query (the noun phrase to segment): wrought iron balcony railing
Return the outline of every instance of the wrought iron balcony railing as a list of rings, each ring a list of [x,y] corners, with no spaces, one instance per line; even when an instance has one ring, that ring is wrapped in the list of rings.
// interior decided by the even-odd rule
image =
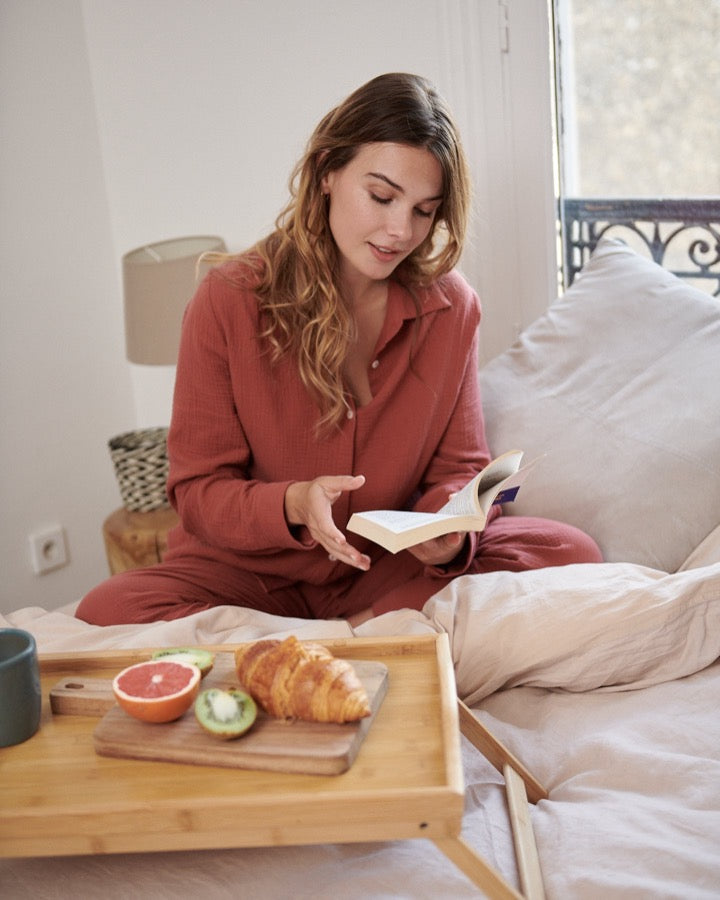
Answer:
[[[564,261],[563,281],[568,287],[590,255],[598,240],[603,237],[619,237],[639,252],[650,256],[654,261],[708,293],[720,297],[720,197],[689,199],[600,199],[564,198],[560,205]]]

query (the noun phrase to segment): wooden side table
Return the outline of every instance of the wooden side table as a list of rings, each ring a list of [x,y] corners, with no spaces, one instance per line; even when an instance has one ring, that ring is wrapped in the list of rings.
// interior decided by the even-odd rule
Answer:
[[[169,507],[146,512],[133,512],[121,507],[113,512],[103,523],[103,535],[110,572],[114,575],[127,570],[149,566],[161,561],[167,547],[167,535],[170,529],[178,523],[179,517],[173,508]]]

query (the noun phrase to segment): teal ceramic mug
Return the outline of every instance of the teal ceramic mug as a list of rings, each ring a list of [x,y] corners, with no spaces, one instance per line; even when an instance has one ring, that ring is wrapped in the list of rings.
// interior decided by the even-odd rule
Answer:
[[[11,628],[1,628],[0,633],[0,747],[5,747],[23,742],[34,735],[39,728],[41,712],[41,691],[37,651],[34,637],[24,630]]]

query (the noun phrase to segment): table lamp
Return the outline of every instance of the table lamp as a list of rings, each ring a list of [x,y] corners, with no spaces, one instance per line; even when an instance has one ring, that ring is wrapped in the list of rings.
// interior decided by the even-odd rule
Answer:
[[[122,258],[123,272],[126,355],[129,362],[152,366],[174,366],[177,361],[183,313],[197,286],[199,277],[205,272],[198,272],[198,259],[205,252],[226,252],[225,244],[220,237],[200,235],[176,238],[142,246],[126,253]],[[108,442],[125,509],[131,512],[151,512],[169,507],[165,488],[168,471],[167,448],[167,427],[141,429],[118,435]]]
[[[197,285],[196,270],[198,259],[205,252],[216,251],[225,252],[226,248],[222,239],[216,236],[187,236],[145,245],[127,253],[122,257],[123,271],[126,355],[130,362],[147,365],[174,365],[177,360],[183,312]]]

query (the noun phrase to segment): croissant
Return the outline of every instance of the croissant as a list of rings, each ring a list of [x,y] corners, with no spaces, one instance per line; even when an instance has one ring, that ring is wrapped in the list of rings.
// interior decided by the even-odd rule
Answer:
[[[270,639],[256,641],[235,650],[235,661],[239,681],[268,714],[280,718],[295,718],[307,721],[342,723],[355,721],[370,715],[371,710],[366,690],[349,662],[335,657],[324,646],[314,643],[302,643],[293,635],[283,641]]]

